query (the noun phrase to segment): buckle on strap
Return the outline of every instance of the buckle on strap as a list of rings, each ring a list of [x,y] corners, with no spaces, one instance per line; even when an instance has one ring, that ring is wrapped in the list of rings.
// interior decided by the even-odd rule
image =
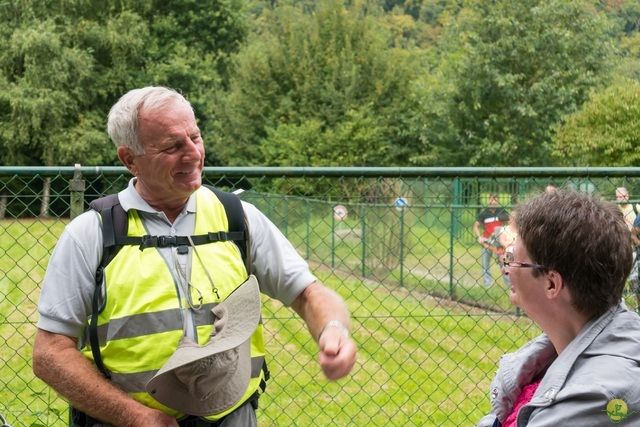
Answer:
[[[161,235],[163,236],[158,236],[158,247],[160,247],[175,246],[177,241],[176,236],[171,236]]]
[[[142,251],[150,247],[163,248],[169,247],[198,245],[214,242],[221,242],[232,241],[238,238],[238,233],[242,237],[244,232],[236,232],[219,231],[215,232],[209,232],[206,234],[191,236],[178,236],[160,235],[162,236],[148,235],[142,236],[141,240],[140,249]]]
[[[147,248],[152,247],[165,248],[163,247],[178,246],[178,241],[177,236],[169,236],[165,235],[159,236],[146,235],[142,237],[142,242],[140,246],[141,251]]]
[[[223,241],[227,241],[231,239],[228,238],[228,233],[224,231],[219,231],[217,232],[210,232],[208,233],[208,237],[211,242]]]

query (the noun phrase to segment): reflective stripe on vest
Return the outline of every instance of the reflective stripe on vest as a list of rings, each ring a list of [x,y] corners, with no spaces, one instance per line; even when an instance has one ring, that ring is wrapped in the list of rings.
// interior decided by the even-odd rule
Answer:
[[[145,392],[145,384],[169,358],[174,352],[183,333],[183,310],[189,307],[186,300],[180,300],[178,287],[165,260],[156,248],[150,248],[140,251],[139,246],[124,246],[105,269],[105,307],[98,317],[98,332],[102,358],[105,366],[111,373],[114,384],[140,402],[150,407],[162,410],[178,418],[181,414],[160,404]],[[247,272],[237,246],[231,241],[201,244],[197,248],[199,256],[191,256],[191,296],[195,306],[200,305],[200,292],[202,296],[202,307],[198,310],[192,310],[197,338],[200,345],[206,343],[213,328],[213,316],[210,310],[240,285],[247,277]],[[210,190],[202,187],[195,193],[197,210],[194,234],[205,234],[212,231],[229,231],[226,214],[223,206]],[[251,337],[252,373],[248,389],[238,403],[225,412],[206,417],[214,420],[220,418],[236,409],[258,389],[264,377],[262,368],[265,354],[262,323]],[[128,210],[128,235],[141,236],[147,234],[136,210]],[[207,268],[213,280],[220,299],[213,290],[199,259],[207,260]],[[82,349],[86,358],[93,359],[89,346]]]

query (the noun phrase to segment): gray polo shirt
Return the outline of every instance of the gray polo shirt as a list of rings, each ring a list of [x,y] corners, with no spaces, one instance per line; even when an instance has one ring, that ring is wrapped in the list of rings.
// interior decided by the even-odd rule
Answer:
[[[96,286],[94,277],[102,255],[102,234],[99,216],[95,211],[88,211],[77,217],[67,225],[54,249],[45,274],[38,306],[40,317],[36,327],[52,332],[78,338],[82,336],[91,312],[91,301]],[[253,205],[242,201],[250,235],[251,271],[259,281],[261,292],[280,301],[287,306],[310,284],[316,280],[309,270],[308,265],[277,227]],[[138,211],[147,232],[152,235],[193,235],[195,226],[195,195],[191,196],[187,204],[172,225],[164,214],[152,208],[142,199],[133,186],[136,178],[132,178],[127,189],[119,193],[120,203],[125,210],[134,209]],[[193,256],[192,249],[186,255],[178,255],[175,248],[164,248],[160,250],[177,283],[181,280],[178,268],[182,268],[188,278],[190,271],[189,266]]]

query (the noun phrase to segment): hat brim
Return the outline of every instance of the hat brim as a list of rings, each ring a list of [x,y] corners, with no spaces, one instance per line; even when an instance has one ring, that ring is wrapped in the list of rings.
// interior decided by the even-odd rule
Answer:
[[[251,374],[251,350],[250,339],[257,327],[261,316],[260,294],[258,284],[253,275],[217,306],[212,309],[215,317],[223,316],[221,330],[215,333],[207,344],[201,346],[186,337],[181,340],[176,351],[148,383],[146,387],[147,392],[161,404],[185,414],[201,416],[219,413],[229,409],[241,399],[247,389]],[[237,357],[236,366],[226,368],[216,367],[228,372],[211,372],[211,381],[219,380],[225,383],[203,391],[186,382],[185,374],[192,366],[201,369],[203,361],[228,357]],[[202,383],[207,384],[208,378],[202,378]],[[194,389],[201,390],[194,393]]]

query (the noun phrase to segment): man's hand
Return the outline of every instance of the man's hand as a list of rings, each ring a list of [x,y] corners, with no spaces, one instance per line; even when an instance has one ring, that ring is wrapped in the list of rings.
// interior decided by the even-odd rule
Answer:
[[[145,408],[145,410],[139,413],[131,423],[131,427],[178,427],[179,425],[175,418],[163,412],[149,408]]]
[[[93,417],[102,420],[108,425],[114,425],[126,427],[179,427],[175,417],[143,405],[121,391],[103,377],[93,364],[84,357],[76,347],[77,339],[39,329],[36,333],[33,352],[33,369],[35,374],[68,400],[75,407]]]
[[[313,282],[292,302],[291,306],[306,323],[312,336],[317,339],[320,351],[319,362],[323,371],[329,380],[335,380],[345,377],[350,373],[355,363],[357,350],[355,344],[345,333],[339,325],[343,324],[346,329],[349,325],[349,313],[343,300],[338,294],[317,282]]]
[[[319,340],[319,346],[320,350],[319,357],[319,363],[324,373],[329,380],[337,380],[346,376],[350,373],[353,368],[356,361],[356,347],[353,341],[344,334],[342,330],[334,326],[329,326],[323,331]]]

